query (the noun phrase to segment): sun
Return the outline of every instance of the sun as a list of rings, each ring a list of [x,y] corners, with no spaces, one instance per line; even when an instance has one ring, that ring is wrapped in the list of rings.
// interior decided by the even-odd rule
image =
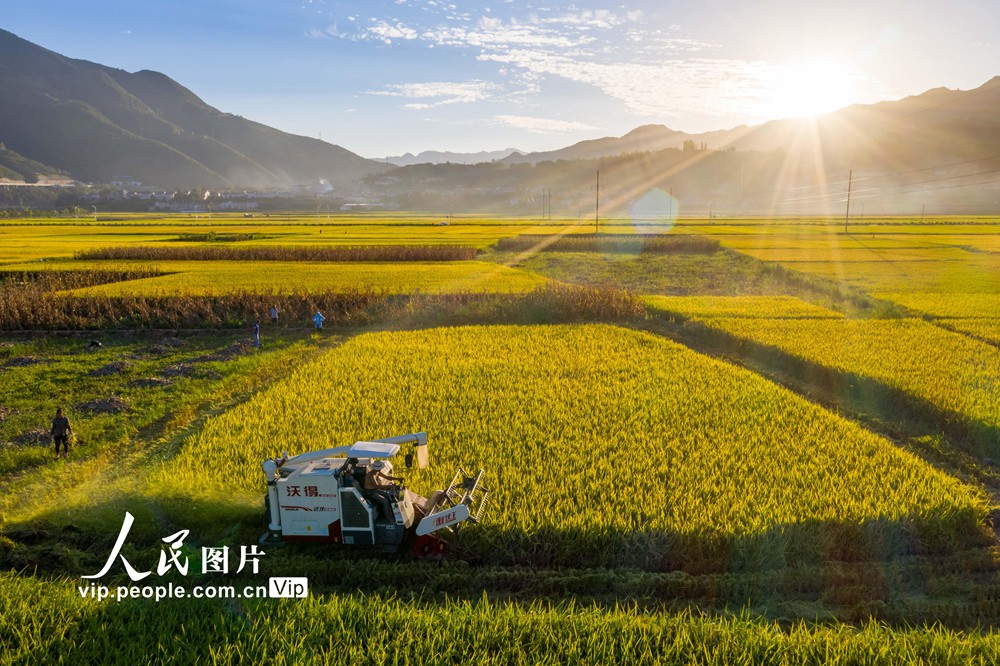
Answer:
[[[775,66],[764,78],[764,88],[761,94],[761,115],[768,118],[797,118],[815,116],[834,111],[849,105],[855,101],[856,91],[855,78],[848,66],[833,60],[809,60],[786,65]]]

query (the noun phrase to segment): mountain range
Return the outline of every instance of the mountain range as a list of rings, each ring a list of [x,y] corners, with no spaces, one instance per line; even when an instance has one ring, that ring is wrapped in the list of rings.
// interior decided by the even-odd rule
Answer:
[[[411,153],[385,158],[388,163],[398,166],[409,166],[419,164],[432,163],[475,164],[500,160],[522,154],[522,152],[514,148],[509,148],[504,150],[492,151],[481,151],[468,153],[462,152],[440,151],[427,150],[415,155]]]
[[[163,74],[151,71],[130,72],[59,55],[0,29],[0,181],[76,180],[102,184],[121,178],[167,188],[271,188],[325,183],[351,193],[360,187],[392,204],[472,209],[508,209],[513,191],[554,190],[565,211],[583,210],[592,195],[594,170],[601,169],[625,206],[632,193],[654,186],[711,206],[728,197],[731,206],[747,210],[752,192],[764,203],[798,187],[827,187],[854,177],[878,178],[879,194],[867,193],[910,206],[915,192],[939,191],[955,200],[974,191],[981,209],[1000,197],[1000,76],[972,90],[933,89],[901,100],[851,106],[816,118],[780,120],[699,134],[686,133],[656,124],[639,127],[622,136],[586,140],[556,151],[525,153],[515,150],[474,153],[428,152],[375,161],[317,139],[293,135],[213,108],[188,89]],[[536,206],[530,194],[523,205]]]
[[[493,152],[459,153],[429,151],[388,158],[391,163],[401,166],[425,163],[469,164],[496,160],[508,164],[535,164],[551,161],[589,160],[625,154],[683,148],[685,144],[716,150],[782,150],[792,154],[820,148],[826,156],[839,155],[844,162],[870,163],[891,154],[899,160],[936,156],[952,153],[964,155],[985,149],[995,155],[1000,137],[1000,79],[999,75],[977,88],[966,91],[937,88],[905,99],[866,105],[854,105],[816,118],[774,120],[758,125],[692,134],[657,124],[640,126],[622,136],[590,139],[553,151],[528,152],[511,149]]]
[[[670,195],[695,214],[844,214],[848,186],[853,188],[851,203],[870,214],[899,214],[905,212],[995,214],[1000,210],[1000,76],[972,90],[935,89],[899,100],[852,106],[814,118],[788,119],[700,134],[689,134],[658,125],[644,125],[622,136],[583,141],[557,151],[509,155],[500,161],[467,166],[455,164],[419,164],[365,179],[372,190],[403,208],[465,210],[471,212],[536,211],[545,208],[557,215],[583,216],[595,207],[595,172],[600,173],[601,210],[613,215],[628,215],[635,204],[654,189]]]
[[[131,73],[82,60],[69,59],[0,29],[0,139],[9,158],[0,162],[9,177],[13,171],[29,181],[60,172],[80,181],[106,183],[121,177],[151,185],[182,188],[281,187],[325,181],[334,185],[343,185],[393,167],[361,157],[343,148],[315,139],[293,135],[213,108],[189,90],[161,73],[146,71]],[[19,170],[12,153],[23,157]]]

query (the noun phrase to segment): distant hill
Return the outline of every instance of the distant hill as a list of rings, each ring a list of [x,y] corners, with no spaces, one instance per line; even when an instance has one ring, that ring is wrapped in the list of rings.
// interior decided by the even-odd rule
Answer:
[[[343,148],[311,138],[294,135],[212,108],[189,90],[161,73],[146,71],[131,73],[82,60],[69,59],[0,29],[0,140],[11,150],[27,158],[65,172],[80,181],[107,182],[123,175],[147,184],[166,187],[279,187],[323,181],[343,185],[393,167],[363,158]]]
[[[703,146],[713,150],[764,151],[782,150],[791,156],[814,161],[819,154],[827,165],[848,168],[895,170],[896,163],[925,166],[941,164],[952,159],[967,159],[1000,155],[1000,79],[999,75],[977,88],[966,91],[939,88],[899,100],[867,105],[854,105],[816,118],[775,120],[758,125],[694,134],[674,130],[662,125],[644,125],[620,137],[608,137],[580,142],[559,150],[512,155],[502,161],[507,164],[536,163],[548,161],[591,159],[641,152],[654,152],[672,148],[682,148],[687,141],[699,148]]]
[[[685,140],[691,139],[693,135],[671,129],[663,125],[646,125],[635,129],[621,137],[607,137],[582,141],[565,148],[551,151],[512,154],[501,161],[508,164],[535,163],[549,161],[591,159],[634,152],[646,152],[681,147]]]
[[[846,214],[848,182],[852,185],[851,215],[968,213],[995,214],[1000,208],[1000,82],[999,76],[972,91],[937,89],[900,100],[853,106],[815,118],[781,120],[702,134],[689,134],[658,125],[642,126],[623,136],[583,141],[560,150],[510,156],[498,162],[469,165],[426,164],[403,167],[384,177],[376,175],[365,180],[372,189],[404,208],[492,213],[549,214],[582,218],[597,205],[595,172],[600,172],[600,213],[624,217],[644,208],[650,200],[664,202],[669,194],[676,203],[665,209],[699,215],[736,214]]]
[[[522,154],[518,149],[509,148],[504,150],[494,151],[483,151],[472,153],[463,153],[443,151],[424,151],[416,155],[409,153],[399,156],[391,156],[387,158],[388,163],[398,166],[408,166],[418,164],[444,164],[448,163],[455,164],[475,164],[500,160]]]
[[[9,181],[29,183],[35,183],[50,180],[63,180],[67,178],[67,174],[47,165],[26,158],[18,153],[7,148],[4,143],[0,143],[0,181]]]

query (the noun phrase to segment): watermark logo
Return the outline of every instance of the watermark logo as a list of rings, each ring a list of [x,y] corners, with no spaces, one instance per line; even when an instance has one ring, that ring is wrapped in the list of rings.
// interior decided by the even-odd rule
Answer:
[[[183,577],[189,573],[189,558],[181,551],[184,539],[188,536],[190,530],[183,530],[161,539],[168,546],[161,549],[156,574],[161,577],[174,567]],[[135,519],[130,512],[126,512],[122,527],[110,554],[103,568],[96,574],[81,576],[87,579],[98,579],[107,574],[119,557],[131,581],[138,582],[151,575],[152,571],[140,572],[120,553]],[[202,547],[202,573],[229,573],[229,546],[219,547]],[[249,562],[252,567],[252,573],[258,574],[259,558],[267,554],[256,545],[240,547],[240,563],[236,573],[242,572]]]
[[[308,579],[304,577],[271,577],[269,580],[269,596],[273,598],[306,598],[308,594]]]
[[[119,560],[132,582],[137,583],[152,575],[155,569],[141,571],[121,553],[135,519],[131,512],[126,512],[118,537],[103,567],[96,573],[81,576],[94,582],[76,587],[81,596],[101,601],[112,598],[118,601],[143,598],[155,600],[191,598],[305,598],[308,594],[308,579],[303,577],[270,577],[268,585],[251,585],[243,587],[219,585],[199,585],[190,587],[172,582],[166,585],[138,585],[111,587],[99,584],[96,580],[105,576]],[[162,577],[172,570],[186,577],[190,570],[190,560],[184,549],[184,541],[189,535],[189,530],[182,530],[161,539],[163,543],[155,570],[157,577]],[[229,546],[201,547],[201,574],[227,574],[231,571],[230,563],[237,561],[236,549]],[[237,574],[245,570],[255,575],[259,573],[259,560],[267,554],[255,544],[239,547]]]

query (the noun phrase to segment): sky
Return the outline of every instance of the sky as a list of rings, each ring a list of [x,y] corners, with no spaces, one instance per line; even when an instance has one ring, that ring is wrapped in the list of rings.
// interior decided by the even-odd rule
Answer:
[[[830,111],[852,104],[900,98],[933,88],[972,89],[1000,73],[1000,3],[995,0],[837,0],[642,0],[638,2],[499,0],[470,2],[423,0],[2,0],[0,27],[53,51],[129,71],[149,69],[165,73],[215,107],[296,134],[319,138],[375,159],[428,150],[471,152],[515,148],[525,151],[554,150],[585,139],[621,135],[641,125],[656,123],[692,133]]]

